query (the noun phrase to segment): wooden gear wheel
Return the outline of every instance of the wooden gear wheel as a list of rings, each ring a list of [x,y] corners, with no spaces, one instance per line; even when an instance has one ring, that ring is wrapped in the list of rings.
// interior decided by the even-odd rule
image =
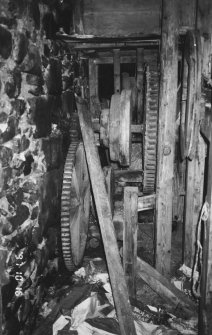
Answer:
[[[88,228],[90,207],[90,184],[89,177],[85,155],[83,143],[77,140],[73,140],[69,147],[64,169],[61,205],[61,234],[63,258],[66,266],[69,271],[73,271],[81,262],[83,257],[86,244]]]
[[[158,117],[158,110],[159,88],[159,77],[157,63],[157,59],[153,62],[149,63],[146,69],[146,95],[145,102],[144,125],[143,148],[143,169],[144,173],[143,186],[143,194],[151,194],[155,192],[156,180],[157,158],[157,139]]]

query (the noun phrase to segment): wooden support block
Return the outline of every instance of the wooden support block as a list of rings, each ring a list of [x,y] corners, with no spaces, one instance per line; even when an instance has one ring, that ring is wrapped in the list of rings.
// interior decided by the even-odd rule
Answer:
[[[144,52],[143,48],[137,48],[137,88],[138,92],[137,99],[137,123],[141,123],[143,119],[143,94],[144,76]]]
[[[137,207],[138,212],[144,211],[146,210],[150,210],[155,208],[155,203],[156,195],[154,194],[150,195],[144,196],[138,198],[138,209]]]
[[[195,303],[187,297],[184,293],[179,290],[164,277],[156,270],[149,265],[149,264],[137,257],[137,277],[141,279],[153,290],[171,306],[171,310],[170,311],[174,313],[174,315],[183,317],[182,315],[186,318],[194,317],[197,312]]]
[[[128,294],[127,287],[121,262],[114,229],[113,225],[110,205],[105,185],[105,178],[101,167],[100,160],[97,149],[95,145],[94,136],[91,120],[87,106],[85,102],[78,99],[77,106],[82,134],[90,176],[92,188],[98,216],[107,262],[114,300],[121,331],[121,334],[126,335],[136,335],[136,333]]]
[[[143,126],[142,124],[131,124],[131,133],[138,133],[142,134],[143,132],[144,127]]]
[[[143,179],[143,174],[142,170],[115,170],[114,173],[115,177],[115,181],[119,183],[119,182],[124,183],[122,182],[128,183],[126,182],[135,183],[142,183]]]
[[[137,211],[138,201],[138,187],[124,187],[124,219],[123,242],[123,263],[124,271],[129,293],[130,297],[136,298],[136,284],[135,282],[136,274],[137,246],[137,239],[138,217]]]
[[[122,166],[129,166],[131,161],[131,107],[132,109],[131,100],[131,90],[122,90],[121,94],[120,105],[120,123],[119,144],[119,161]]]
[[[178,59],[178,51],[177,47],[178,33],[178,17],[177,2],[174,0],[164,0],[163,4],[162,25],[162,31],[161,60],[160,59],[161,67],[160,92],[159,107],[158,147],[157,156],[158,161],[157,170],[157,179],[156,212],[156,257],[155,261],[157,270],[165,275],[169,275],[171,262],[171,244],[172,222],[172,195],[173,187],[174,165],[175,137],[175,128],[177,96]]]
[[[119,93],[121,92],[121,88],[120,73],[120,49],[114,49],[113,52],[114,60],[113,58],[114,64],[114,93]]]
[[[112,94],[111,101],[109,119],[109,147],[110,159],[113,161],[118,161],[119,159],[119,143],[120,123],[120,95],[121,94],[117,93],[113,95]]]

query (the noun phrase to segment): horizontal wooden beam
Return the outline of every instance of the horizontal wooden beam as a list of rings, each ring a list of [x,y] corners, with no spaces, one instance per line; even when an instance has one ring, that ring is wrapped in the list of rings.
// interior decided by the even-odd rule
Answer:
[[[133,124],[131,126],[131,132],[134,133],[142,134],[143,132],[144,127],[143,124],[137,124],[139,125]],[[94,119],[92,122],[92,126],[94,131],[96,132],[100,132],[100,124],[98,120]]]
[[[95,64],[113,64],[113,57],[99,57],[94,60]],[[120,63],[136,63],[136,56],[120,56]]]
[[[115,183],[116,182],[123,182],[138,183],[143,181],[143,171],[141,170],[132,170],[126,169],[128,170],[114,170]]]

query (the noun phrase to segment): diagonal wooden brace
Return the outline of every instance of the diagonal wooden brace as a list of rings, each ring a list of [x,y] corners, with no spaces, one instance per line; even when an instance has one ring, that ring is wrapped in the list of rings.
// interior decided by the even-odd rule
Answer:
[[[136,335],[136,334],[129,298],[127,287],[121,262],[114,229],[112,219],[111,209],[105,185],[104,175],[101,166],[99,156],[95,142],[91,119],[86,102],[84,100],[77,98],[77,106],[80,124],[85,150],[92,188],[94,197],[104,246],[113,294],[115,305],[122,335]]]

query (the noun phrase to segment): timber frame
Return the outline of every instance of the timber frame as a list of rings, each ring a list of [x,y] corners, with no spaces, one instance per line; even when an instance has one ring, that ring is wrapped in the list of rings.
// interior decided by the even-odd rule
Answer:
[[[90,8],[91,2],[86,2],[84,18],[80,4],[75,8],[75,34],[69,36],[57,35],[61,39],[66,40],[73,51],[85,53],[92,48],[96,52],[95,57],[89,57],[90,89],[90,98],[98,95],[98,64],[114,64],[114,86],[115,92],[120,92],[120,63],[137,63],[137,67],[140,71],[137,77],[137,86],[142,85],[143,75],[141,65],[145,58],[145,47],[160,48],[160,89],[157,158],[157,177],[156,192],[141,199],[136,188],[125,188],[125,202],[124,239],[125,243],[123,252],[124,260],[124,272],[131,297],[135,294],[134,280],[137,262],[140,273],[144,272],[145,265],[138,261],[135,255],[137,230],[136,221],[137,211],[149,208],[154,208],[156,212],[155,257],[155,267],[160,274],[169,277],[171,268],[171,248],[173,213],[176,209],[174,201],[180,197],[182,202],[181,219],[184,223],[183,250],[183,262],[192,269],[196,247],[196,232],[202,205],[206,201],[209,206],[209,213],[205,229],[205,238],[201,241],[203,246],[203,267],[201,280],[200,317],[200,334],[209,335],[212,328],[212,225],[212,178],[211,174],[212,168],[211,129],[212,125],[211,116],[211,91],[207,102],[205,98],[204,89],[211,90],[212,18],[212,2],[208,0],[197,1],[191,0],[182,1],[168,0],[163,0],[162,23],[162,32],[158,25],[149,27],[149,33],[139,24],[140,31],[136,35],[135,27],[131,26],[130,34],[127,34],[127,27],[121,27],[118,36],[106,26],[105,34],[102,29],[89,26],[92,9],[95,17],[99,12],[99,7]],[[191,65],[188,60],[181,75],[182,87],[178,84],[179,62],[183,63],[183,49],[179,42],[179,36],[184,40],[188,35],[193,37],[193,48],[198,57],[191,56],[195,63],[193,87],[188,88],[187,76]],[[181,135],[186,126],[193,137],[179,161],[181,177],[180,187],[175,189],[176,125],[180,118]],[[193,111],[192,128],[185,118],[187,107],[192,98]],[[157,5],[154,11],[155,18],[161,13],[161,8]],[[126,178],[118,170],[119,178]],[[138,131],[144,132],[143,125]],[[132,220],[128,217],[127,213],[131,213]],[[110,17],[110,25],[114,18]],[[129,268],[132,274],[129,278]],[[154,1],[150,1],[151,8]],[[180,101],[180,108],[176,105]],[[128,208],[131,201],[132,207]],[[113,5],[109,1],[109,7]],[[144,1],[146,7],[148,1]],[[126,1],[122,2],[127,6]]]

